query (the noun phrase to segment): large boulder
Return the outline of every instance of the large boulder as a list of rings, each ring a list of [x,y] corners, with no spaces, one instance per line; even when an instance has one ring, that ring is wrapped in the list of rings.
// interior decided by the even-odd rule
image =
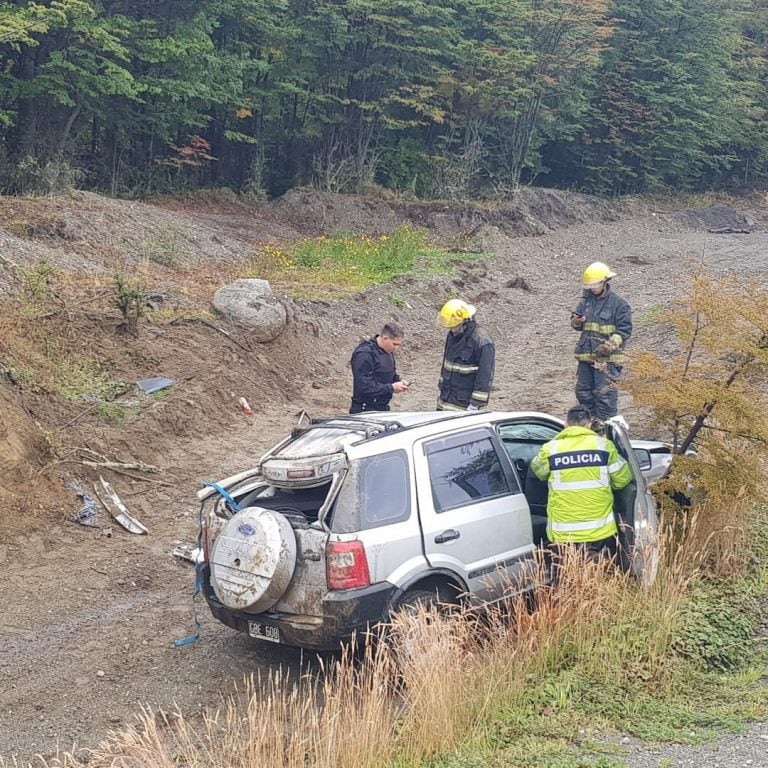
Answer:
[[[225,318],[249,329],[254,339],[259,342],[268,342],[277,338],[284,329],[287,322],[287,312],[282,303],[273,297],[271,287],[268,281],[257,279],[240,279],[219,289],[214,295],[213,304],[216,310]]]

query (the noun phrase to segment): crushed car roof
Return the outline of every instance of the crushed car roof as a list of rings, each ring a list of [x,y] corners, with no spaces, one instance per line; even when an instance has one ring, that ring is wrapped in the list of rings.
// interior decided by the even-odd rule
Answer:
[[[539,412],[520,411],[516,412],[486,411],[473,412],[433,411],[415,411],[411,412],[375,412],[318,419],[295,428],[291,440],[269,454],[270,458],[302,458],[338,452],[359,442],[439,422],[476,420],[480,422],[494,421],[506,418],[541,418],[550,421],[555,417]]]

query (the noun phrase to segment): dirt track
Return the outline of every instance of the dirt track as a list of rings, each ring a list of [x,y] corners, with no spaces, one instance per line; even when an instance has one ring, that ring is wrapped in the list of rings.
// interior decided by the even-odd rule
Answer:
[[[319,336],[299,349],[309,376],[287,382],[290,395],[258,400],[253,421],[244,416],[224,430],[204,418],[207,433],[179,439],[171,450],[153,458],[179,482],[175,488],[140,483],[120,486],[120,493],[151,531],[148,537],[131,536],[113,524],[113,535],[63,522],[14,537],[0,548],[0,571],[5,586],[0,636],[0,756],[28,762],[36,754],[48,755],[75,742],[88,747],[129,721],[141,706],[192,713],[218,704],[245,675],[281,664],[296,666],[300,655],[289,649],[257,644],[213,622],[201,603],[202,636],[198,643],[177,650],[172,642],[192,632],[192,566],[171,556],[175,543],[194,541],[198,508],[193,494],[200,482],[218,479],[245,467],[286,430],[302,407],[316,415],[344,411],[348,405],[350,379],[346,363],[355,339],[392,316],[406,326],[407,340],[397,363],[404,376],[417,381],[412,392],[395,399],[396,410],[427,409],[434,405],[443,334],[434,326],[435,306],[450,289],[478,305],[479,319],[496,339],[498,364],[491,406],[498,409],[535,409],[560,414],[573,402],[573,334],[568,325],[568,310],[577,299],[580,270],[594,259],[606,260],[619,274],[614,286],[634,307],[636,328],[633,345],[657,344],[650,318],[654,309],[674,302],[684,257],[702,258],[714,272],[738,272],[768,281],[768,238],[761,212],[751,213],[763,226],[752,234],[711,234],[697,217],[658,215],[611,223],[582,224],[541,237],[510,239],[491,226],[484,233],[486,248],[500,255],[465,265],[458,276],[419,283],[405,278],[338,305],[303,307],[317,325]],[[621,401],[631,425],[642,423],[643,416]],[[530,290],[506,286],[521,277]],[[387,299],[394,294],[404,303],[399,310]],[[195,422],[194,404],[182,416]],[[222,356],[232,354],[221,337]]]

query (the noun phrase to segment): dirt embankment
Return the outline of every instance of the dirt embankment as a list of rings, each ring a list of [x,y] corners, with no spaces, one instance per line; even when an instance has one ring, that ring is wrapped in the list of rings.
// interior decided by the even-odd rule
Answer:
[[[246,394],[257,409],[284,403],[300,404],[304,386],[325,388],[340,372],[328,336],[367,333],[397,307],[373,293],[343,305],[286,301],[291,321],[287,330],[274,344],[261,345],[249,340],[246,333],[230,328],[234,342],[203,319],[214,291],[263,255],[263,245],[343,230],[360,233],[385,233],[404,224],[427,228],[436,240],[451,247],[484,249],[487,238],[537,234],[580,220],[611,220],[616,214],[607,203],[555,191],[523,192],[519,204],[493,207],[395,203],[296,190],[272,204],[248,206],[235,203],[211,204],[165,200],[156,204],[111,200],[80,191],[64,198],[0,199],[0,297],[6,293],[5,333],[0,335],[0,397],[3,403],[0,486],[8,502],[15,495],[21,505],[32,495],[55,515],[65,515],[71,499],[43,468],[55,461],[65,474],[82,469],[82,448],[125,463],[148,462],[182,438],[216,432],[232,422],[238,397]],[[113,275],[140,276],[162,317],[144,325],[137,339],[123,333],[110,280]],[[129,392],[113,407],[91,407],[86,382],[71,385],[65,398],[54,395],[75,364],[107,370],[115,391]],[[134,382],[157,374],[175,379],[181,383],[167,400],[137,400]],[[485,267],[468,268],[463,281],[443,283],[425,315],[430,315],[439,298],[478,279]],[[14,348],[14,334],[27,337],[24,355]],[[405,295],[409,289],[408,277],[397,282],[397,291]],[[47,306],[33,306],[50,284]],[[13,515],[0,514],[0,525],[13,527]]]
[[[768,276],[766,210],[754,204],[676,212],[648,209],[634,213],[570,193],[524,190],[516,206],[458,206],[374,201],[298,190],[271,204],[250,206],[193,201],[123,202],[80,192],[64,199],[0,200],[0,360],[6,367],[0,377],[0,566],[6,591],[0,637],[0,756],[46,754],[75,740],[88,745],[130,720],[141,704],[193,713],[218,702],[240,676],[297,658],[287,650],[255,646],[213,622],[202,608],[203,640],[181,652],[171,643],[190,632],[191,569],[169,554],[177,543],[193,541],[196,531],[195,487],[245,468],[290,427],[300,409],[319,416],[347,409],[351,383],[347,362],[356,340],[393,318],[407,330],[397,367],[415,386],[393,404],[400,410],[433,408],[444,332],[434,322],[443,299],[459,294],[479,307],[479,319],[496,340],[498,364],[491,405],[496,408],[545,410],[560,414],[573,402],[573,336],[567,314],[579,294],[579,276],[586,262],[605,260],[617,271],[616,289],[634,305],[636,345],[669,344],[651,319],[676,299],[686,259],[700,259],[715,273],[737,272],[765,280]],[[454,274],[400,278],[340,302],[290,301],[287,330],[270,344],[255,344],[245,332],[205,313],[215,290],[258,261],[264,245],[337,231],[385,233],[402,224],[425,227],[444,247],[477,254],[473,261],[457,260]],[[69,522],[80,504],[68,484],[75,480],[88,490],[102,472],[134,514],[149,528],[149,536],[130,536],[101,512],[92,529]],[[160,309],[135,338],[122,332],[110,282],[116,272],[141,279]],[[39,275],[42,259],[55,268],[42,312],[21,288],[25,269]],[[177,385],[162,397],[143,397],[134,382],[154,375],[176,379]],[[94,459],[155,465],[158,473],[115,472],[82,463]],[[634,427],[645,419],[624,397],[620,405]],[[239,396],[247,397],[257,414],[249,419],[236,406]],[[90,384],[107,390],[111,399],[87,399]],[[38,364],[36,380],[12,355]]]

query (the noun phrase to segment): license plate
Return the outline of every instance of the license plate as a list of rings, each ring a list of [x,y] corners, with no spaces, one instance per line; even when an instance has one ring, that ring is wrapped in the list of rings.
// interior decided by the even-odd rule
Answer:
[[[261,623],[262,622],[248,621],[248,632],[251,637],[272,642],[279,643],[281,642],[280,635],[280,631],[278,627]]]

